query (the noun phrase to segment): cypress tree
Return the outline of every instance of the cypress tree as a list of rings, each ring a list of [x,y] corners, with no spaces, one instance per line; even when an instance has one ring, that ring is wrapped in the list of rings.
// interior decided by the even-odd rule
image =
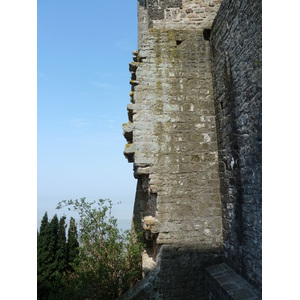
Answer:
[[[68,234],[67,248],[68,254],[68,267],[70,271],[73,271],[74,270],[72,265],[75,261],[79,253],[79,249],[78,236],[77,229],[75,221],[76,220],[72,217],[71,217],[69,225]]]
[[[47,264],[48,254],[48,229],[49,225],[47,212],[46,212],[43,217],[42,221],[41,222],[40,231],[38,231],[37,238],[37,255],[38,271],[38,275],[42,275],[43,274],[43,270],[46,264]]]
[[[48,248],[49,251],[47,269],[47,277],[49,281],[50,281],[52,285],[55,281],[55,272],[57,269],[57,265],[56,254],[57,250],[58,234],[58,230],[59,226],[58,219],[57,215],[55,214],[50,223],[48,229],[48,237],[49,241]]]
[[[71,267],[79,253],[79,247],[77,229],[75,224],[75,220],[71,217],[68,233],[68,244],[66,240],[66,217],[64,216],[59,219],[56,214],[49,223],[47,212],[46,211],[41,223],[40,229],[37,233],[37,251],[38,299],[45,299],[49,300],[56,299],[68,299],[73,297],[73,293],[68,276],[68,271],[73,273],[73,268]]]
[[[66,235],[65,230],[66,226],[65,221],[66,217],[64,216],[60,218],[58,231],[57,248],[55,259],[56,259],[57,270],[58,270],[60,274],[62,274],[66,271],[67,267],[67,252]]]
[[[49,244],[49,239],[48,235],[49,231],[49,224],[47,212],[46,211],[41,222],[40,230],[38,231],[37,238],[37,287],[38,299],[44,299],[48,292],[49,286],[48,277],[47,279],[48,270]]]
[[[54,254],[54,261],[51,265],[51,283],[52,287],[48,299],[64,299],[63,295],[64,295],[66,279],[67,263],[67,256],[66,235],[65,230],[66,226],[65,221],[66,217],[64,216],[60,218],[57,229],[56,242]],[[56,220],[55,218],[53,225],[52,239],[55,240],[54,234],[56,227]]]

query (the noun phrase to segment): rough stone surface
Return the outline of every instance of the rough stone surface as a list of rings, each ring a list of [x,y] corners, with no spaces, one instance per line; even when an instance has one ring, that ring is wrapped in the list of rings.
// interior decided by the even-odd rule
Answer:
[[[210,0],[138,0],[138,50],[133,53],[133,61],[129,65],[131,76],[130,102],[127,107],[129,122],[123,125],[123,134],[127,141],[124,152],[129,162],[134,162],[134,175],[137,180],[137,189],[133,215],[134,228],[144,231],[146,246],[143,256],[144,279],[124,295],[123,299],[239,299],[261,293],[261,1],[247,0],[226,1]],[[205,268],[221,263],[224,259],[228,267],[245,285],[232,282],[221,282],[212,277],[206,290]],[[233,290],[236,298],[222,298],[227,293],[231,297]],[[225,294],[218,293],[221,285]]]
[[[136,71],[136,78],[139,83],[134,89],[133,141],[132,146],[134,150],[134,166],[138,177],[148,174],[144,185],[150,197],[155,198],[156,204],[149,210],[141,208],[142,217],[151,216],[158,219],[161,224],[161,228],[158,234],[157,243],[201,243],[205,247],[219,248],[222,242],[221,235],[221,204],[219,194],[219,187],[217,145],[212,92],[212,80],[210,74],[210,60],[209,43],[204,40],[201,32],[184,30],[167,30],[152,28],[149,32],[146,44],[142,44],[139,54],[143,59]],[[140,206],[146,206],[141,201]]]
[[[205,284],[207,288],[207,295],[210,300],[216,300],[220,299],[225,300],[254,300],[261,299],[261,297],[258,290],[256,289],[227,265],[224,263],[215,265],[206,268],[205,279]]]
[[[210,28],[212,23],[219,8],[221,0],[143,0],[138,0],[138,47],[140,50],[141,44],[148,38],[145,36],[150,28],[179,29],[179,30],[186,29],[196,29],[200,30],[203,28]]]
[[[262,214],[262,181],[261,177],[262,157],[262,148],[261,144],[262,124],[261,108],[262,102],[262,90],[261,75],[262,57],[261,15],[262,5],[261,1],[243,1],[239,0],[231,1],[225,0],[222,5],[212,27],[211,45],[212,49],[212,67],[214,83],[214,92],[217,126],[221,188],[225,261],[244,277],[257,287],[261,289],[262,275],[262,269],[261,265],[262,257]]]
[[[209,294],[206,288],[205,273],[205,268],[212,265],[222,262],[222,256],[220,252],[204,251],[198,247],[194,246],[176,245],[178,246],[168,245],[162,245],[159,254],[160,258],[157,267],[146,277],[130,290],[122,297],[123,300],[128,299],[140,300],[143,299],[162,299],[195,300],[208,299]]]

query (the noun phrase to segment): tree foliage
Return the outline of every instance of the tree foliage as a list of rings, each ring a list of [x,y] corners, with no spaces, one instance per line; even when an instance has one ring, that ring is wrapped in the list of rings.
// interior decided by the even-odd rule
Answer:
[[[131,231],[121,232],[117,226],[117,221],[112,215],[112,201],[99,199],[97,202],[88,203],[84,197],[79,200],[74,200],[63,201],[59,203],[57,208],[68,207],[72,207],[74,211],[77,211],[80,217],[79,243],[80,245],[78,259],[72,264],[74,271],[69,282],[70,291],[73,293],[68,296],[73,299],[115,299],[123,293],[142,277],[141,259],[141,254],[143,246],[138,237]]]
[[[49,224],[47,212],[46,212],[43,217],[43,218],[41,222],[40,230],[37,235],[37,287],[38,294],[42,300],[42,296],[47,294],[48,293],[49,285],[47,276],[48,274],[48,269],[47,271],[49,253],[48,246],[49,241],[48,236],[49,228]]]
[[[65,231],[66,227],[65,221],[66,217],[62,216],[59,221],[56,214],[49,223],[48,216],[46,211],[41,223],[40,231],[38,231],[37,242],[37,289],[38,299],[68,299],[64,297],[67,293],[67,287],[68,279],[71,273],[71,272],[68,268],[68,262],[69,260],[66,241],[66,235]],[[73,242],[73,247],[72,251],[76,253],[76,246],[78,251],[78,243]],[[72,225],[76,228],[75,224],[72,223]],[[75,260],[73,256],[71,260]]]
[[[78,200],[63,201],[58,204],[57,209],[66,207],[73,210],[79,214],[79,230],[77,230],[75,219],[71,217],[68,230],[68,235],[66,240],[66,216],[62,216],[59,220],[56,214],[49,222],[47,212],[43,217],[37,239],[38,255],[37,259],[38,269],[38,299],[90,299],[115,299],[121,295],[142,277],[141,254],[143,247],[142,239],[132,231],[123,232],[117,228],[117,221],[112,215],[112,201],[100,199],[96,202],[87,202],[85,198]]]
[[[79,249],[78,234],[76,225],[75,220],[73,217],[71,217],[69,226],[68,230],[67,249],[68,265],[68,269],[70,272],[74,271],[73,265],[75,262],[76,258],[77,258],[79,253]]]

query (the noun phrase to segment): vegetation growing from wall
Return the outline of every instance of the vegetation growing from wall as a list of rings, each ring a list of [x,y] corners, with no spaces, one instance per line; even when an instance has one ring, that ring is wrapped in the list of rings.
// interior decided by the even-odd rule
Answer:
[[[57,209],[67,207],[77,212],[80,216],[78,233],[74,218],[71,218],[68,233],[68,237],[66,241],[65,228],[65,216],[58,221],[56,214],[49,223],[47,213],[45,213],[38,235],[38,299],[115,299],[127,290],[142,277],[141,256],[143,245],[140,238],[132,231],[123,232],[117,228],[117,220],[111,215],[112,204],[110,200],[100,200],[90,203],[83,199],[63,201],[58,204]]]

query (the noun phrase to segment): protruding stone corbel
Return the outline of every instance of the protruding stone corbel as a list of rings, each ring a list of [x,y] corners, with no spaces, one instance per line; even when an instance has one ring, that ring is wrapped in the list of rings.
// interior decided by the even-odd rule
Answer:
[[[146,57],[141,56],[139,55],[139,51],[133,51],[132,54],[133,54],[133,58],[134,62],[142,62]]]
[[[127,159],[129,163],[135,162],[134,161],[134,152],[135,152],[134,148],[134,144],[128,143],[125,146],[125,148],[123,152],[124,155]]]
[[[134,62],[130,62],[129,65],[129,70],[131,73],[135,73],[138,67],[139,63]]]
[[[128,104],[127,107],[128,114],[128,118],[130,122],[133,122],[133,115],[135,114],[134,110],[134,106],[136,105],[132,104]]]
[[[135,104],[133,103],[135,103],[134,98],[134,91],[131,91],[130,94],[129,93],[131,103]]]
[[[133,123],[131,122],[127,122],[129,123],[124,123],[122,126],[123,130],[123,134],[126,139],[129,143],[132,143],[133,137]]]
[[[136,170],[137,175],[148,175],[152,173],[151,167],[149,166],[145,166],[147,167],[137,167]]]
[[[134,90],[134,87],[138,85],[139,85],[139,81],[135,80],[130,80],[130,83],[132,87],[132,90]]]

